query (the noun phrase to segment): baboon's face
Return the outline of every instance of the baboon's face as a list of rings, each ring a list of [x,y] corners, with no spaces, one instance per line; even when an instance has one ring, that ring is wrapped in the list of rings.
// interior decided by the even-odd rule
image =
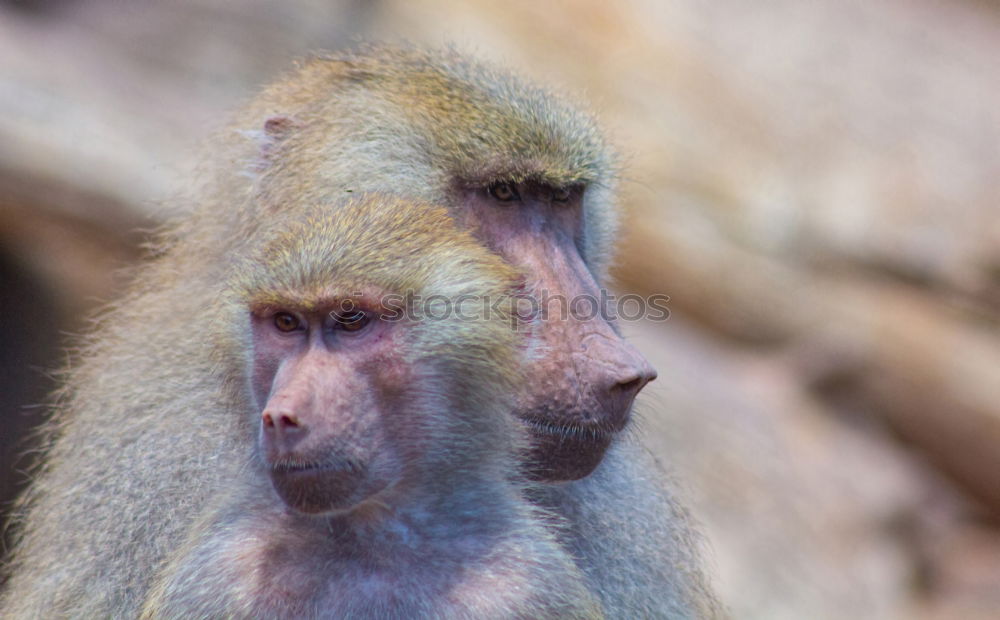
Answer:
[[[349,511],[401,480],[405,458],[392,422],[404,409],[401,399],[411,378],[397,354],[405,328],[402,324],[382,321],[376,311],[353,299],[347,304],[333,299],[327,303],[312,304],[309,310],[297,307],[261,307],[252,310],[253,363],[252,385],[259,412],[259,448],[275,491],[288,506],[300,512],[313,514]]]
[[[633,400],[642,387],[657,375],[646,359],[620,336],[603,299],[601,290],[579,251],[584,230],[582,214],[582,187],[555,188],[541,184],[499,182],[482,189],[466,189],[455,216],[501,257],[523,270],[525,302],[521,303],[529,377],[519,398],[516,414],[531,430],[533,449],[529,459],[529,473],[537,479],[554,481],[578,479],[589,474],[598,465],[615,436],[628,425]]]

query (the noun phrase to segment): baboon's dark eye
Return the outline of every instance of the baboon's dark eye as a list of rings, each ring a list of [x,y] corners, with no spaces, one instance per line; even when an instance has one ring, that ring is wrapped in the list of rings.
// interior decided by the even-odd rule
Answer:
[[[280,312],[274,315],[274,324],[277,329],[282,332],[291,332],[300,328],[300,320],[292,314],[285,312]]]
[[[339,309],[331,312],[329,316],[332,321],[332,328],[349,332],[361,331],[371,320],[371,315],[363,310],[353,301],[349,299],[341,300]]]
[[[571,191],[567,188],[554,188],[552,192],[552,202],[563,203],[568,202],[571,196]]]
[[[520,201],[520,196],[515,183],[506,182],[498,182],[488,186],[488,191],[491,196],[497,200],[503,202],[507,202]]]
[[[333,327],[347,332],[354,332],[359,331],[368,325],[371,320],[371,316],[367,313],[361,310],[351,310],[346,312],[339,312],[330,314],[333,321]]]

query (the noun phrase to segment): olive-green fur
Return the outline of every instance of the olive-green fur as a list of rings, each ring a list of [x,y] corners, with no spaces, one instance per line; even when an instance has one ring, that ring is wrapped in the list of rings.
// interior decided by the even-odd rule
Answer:
[[[586,186],[583,210],[585,233],[580,242],[585,260],[600,280],[606,273],[618,226],[613,195],[616,185],[615,160],[591,116],[500,68],[471,59],[453,50],[430,51],[387,47],[369,47],[357,52],[313,57],[251,101],[217,142],[222,146],[208,157],[236,164],[209,178],[208,192],[231,205],[226,210],[194,208],[201,213],[183,227],[182,238],[220,237],[220,227],[229,233],[221,238],[241,239],[247,230],[268,223],[269,217],[302,204],[328,204],[352,192],[383,192],[454,207],[456,188],[482,186],[490,182],[531,180],[559,187]]]

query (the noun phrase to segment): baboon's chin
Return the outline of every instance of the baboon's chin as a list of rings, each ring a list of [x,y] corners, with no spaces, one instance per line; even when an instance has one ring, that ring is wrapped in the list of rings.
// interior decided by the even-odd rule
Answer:
[[[287,468],[272,469],[270,477],[273,488],[285,504],[295,511],[311,515],[336,512],[345,512],[350,510],[366,497],[364,490],[366,478],[363,472],[319,467]]]
[[[614,433],[604,432],[588,433],[553,427],[542,427],[529,423],[531,430],[531,447],[525,465],[525,473],[532,480],[547,482],[556,482],[578,480],[591,474],[601,462],[614,437]]]

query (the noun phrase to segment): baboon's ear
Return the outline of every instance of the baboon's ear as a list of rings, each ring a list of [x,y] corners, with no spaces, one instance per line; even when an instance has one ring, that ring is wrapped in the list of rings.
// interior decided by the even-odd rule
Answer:
[[[285,115],[275,115],[266,119],[260,128],[240,130],[240,134],[256,142],[257,146],[257,155],[248,164],[245,171],[248,176],[257,176],[266,170],[272,163],[279,146],[289,135],[302,126],[300,121],[291,116]]]

